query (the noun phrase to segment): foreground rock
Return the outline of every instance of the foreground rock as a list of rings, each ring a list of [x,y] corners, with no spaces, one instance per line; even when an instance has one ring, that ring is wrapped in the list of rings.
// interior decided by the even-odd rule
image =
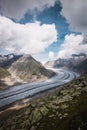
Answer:
[[[55,91],[42,97],[43,98],[38,99],[29,105],[25,108],[20,109],[22,110],[15,111],[14,113],[9,112],[4,114],[6,115],[0,115],[0,130],[20,130],[18,129],[25,130],[87,130],[87,74],[84,74],[76,80],[66,85],[62,88],[59,90],[56,89]],[[12,114],[10,115],[9,113],[10,113]]]

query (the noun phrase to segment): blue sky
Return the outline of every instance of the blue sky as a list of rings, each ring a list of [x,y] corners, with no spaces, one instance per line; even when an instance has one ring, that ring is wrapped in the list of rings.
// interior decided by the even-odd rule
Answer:
[[[85,13],[87,9],[86,7],[87,3],[86,0],[84,1],[84,5],[82,0],[75,0],[73,3],[72,0],[66,0],[66,2],[63,0],[50,0],[46,1],[36,0],[29,0],[25,1],[21,0],[17,4],[16,0],[7,0],[7,3],[5,0],[1,0],[0,5],[0,22],[1,20],[0,27],[0,32],[1,30],[0,39],[0,54],[7,54],[13,52],[17,54],[24,53],[28,54],[29,53],[34,56],[37,60],[42,61],[51,60],[55,59],[58,55],[61,57],[67,56],[67,51],[69,55],[72,55],[72,53],[80,53],[82,50],[86,52],[86,46],[83,46],[83,40],[84,41],[86,41],[86,33],[87,27],[86,23],[87,19],[86,18],[87,14]],[[67,45],[69,45],[68,49]],[[70,48],[69,52],[68,50]],[[35,27],[35,32],[34,30]]]
[[[53,42],[53,44],[51,44],[47,49],[46,47],[45,51],[39,54],[35,55],[33,55],[35,58],[39,60],[40,58],[43,62],[45,60],[49,60],[48,54],[51,50],[53,52],[56,57],[58,54],[59,48],[60,50],[61,42],[62,44],[65,36],[65,35],[70,33],[69,26],[69,25],[66,20],[60,13],[62,8],[60,2],[56,2],[54,6],[49,8],[46,8],[44,11],[35,13],[34,15],[31,15],[29,12],[25,14],[24,18],[20,21],[21,24],[25,24],[24,23],[36,21],[36,20],[41,22],[41,24],[52,24],[54,23],[56,27],[58,34],[58,38],[57,42]]]

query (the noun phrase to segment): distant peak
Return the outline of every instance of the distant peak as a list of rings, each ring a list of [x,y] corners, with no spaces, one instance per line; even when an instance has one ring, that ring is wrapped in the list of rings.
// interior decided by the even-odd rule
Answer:
[[[26,58],[31,57],[33,57],[29,54],[23,54],[23,57],[28,57]]]

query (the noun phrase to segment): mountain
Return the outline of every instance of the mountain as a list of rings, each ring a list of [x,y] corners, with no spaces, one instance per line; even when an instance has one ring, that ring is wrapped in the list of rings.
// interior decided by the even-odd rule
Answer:
[[[87,55],[85,54],[80,54],[76,55],[78,54],[74,54],[73,53],[72,58],[68,59],[64,59],[60,58],[54,61],[48,61],[45,65],[45,66],[57,68],[64,68],[75,71],[81,73],[86,72],[87,70]]]
[[[22,55],[16,55],[12,53],[11,54],[5,55],[0,55],[0,67],[6,67],[11,66],[12,63],[19,59]]]
[[[43,65],[46,67],[52,67],[50,68],[54,67],[54,65],[55,61],[48,61]]]
[[[4,87],[5,86],[12,86],[16,84],[26,83],[36,81],[43,81],[49,78],[55,74],[55,73],[50,70],[45,69],[40,62],[36,61],[31,55],[20,55],[10,54],[8,55],[0,55],[0,72],[1,76],[5,76],[2,78],[4,79],[0,78],[0,88]],[[10,74],[9,78],[8,76],[7,73],[8,74]]]
[[[82,72],[87,72],[87,59],[84,60],[80,63],[74,66],[73,68],[75,71]]]
[[[0,67],[0,79],[10,76],[10,73],[5,69]]]
[[[7,83],[11,78],[11,74],[5,69],[1,67],[0,68],[0,89],[6,88],[7,84]]]
[[[61,67],[66,68],[71,70],[76,71],[80,73],[86,72],[87,70],[87,57],[83,58],[85,57],[77,57],[77,58],[63,59],[59,59],[54,62],[54,67]]]
[[[22,56],[17,60],[11,64],[10,68],[8,70],[11,72],[9,73],[13,73],[13,74],[18,76],[19,77],[24,81],[37,81],[35,80],[45,79],[52,76],[54,73],[52,71],[45,69],[42,65],[42,64],[37,61],[30,55],[24,55]]]

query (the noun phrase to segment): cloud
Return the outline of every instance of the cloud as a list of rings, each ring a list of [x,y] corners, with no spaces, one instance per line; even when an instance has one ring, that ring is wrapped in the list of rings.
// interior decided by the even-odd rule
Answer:
[[[48,55],[50,59],[53,59],[54,57],[54,52],[52,51],[50,51]]]
[[[61,14],[65,17],[67,21],[70,25],[70,29],[74,31],[81,32],[84,34],[86,40],[87,38],[87,0],[60,0],[60,1],[62,5],[62,9]]]
[[[74,31],[79,32],[83,33],[81,34],[83,35],[77,35],[73,34],[67,35],[66,34],[65,39],[62,45],[61,44],[61,49],[58,54],[58,57],[63,58],[70,58],[72,54],[85,53],[87,54],[87,0],[60,0],[62,6],[61,15],[66,18],[66,19],[70,26],[70,30],[76,32]]]
[[[5,49],[8,50],[12,51],[16,53],[20,53],[33,54],[39,53],[45,50],[45,48],[46,48],[54,42],[57,41],[57,31],[54,24],[47,24],[49,25],[45,24],[41,25],[40,22],[37,21],[33,23],[21,24],[15,23],[11,20],[5,17],[1,16],[0,17],[0,47]]]
[[[61,46],[61,48],[58,54],[58,58],[70,58],[72,55],[73,54],[86,53],[87,55],[87,44],[81,44],[83,43],[83,39],[84,39],[83,35],[79,35],[71,34],[70,35],[66,35],[65,38],[64,42]]]
[[[0,0],[0,14],[1,14],[10,18],[13,18],[19,20],[25,16],[23,15],[27,13],[25,12],[31,11],[29,12],[34,12],[36,10],[41,11],[45,9],[46,8],[48,8],[54,6],[56,0]]]

